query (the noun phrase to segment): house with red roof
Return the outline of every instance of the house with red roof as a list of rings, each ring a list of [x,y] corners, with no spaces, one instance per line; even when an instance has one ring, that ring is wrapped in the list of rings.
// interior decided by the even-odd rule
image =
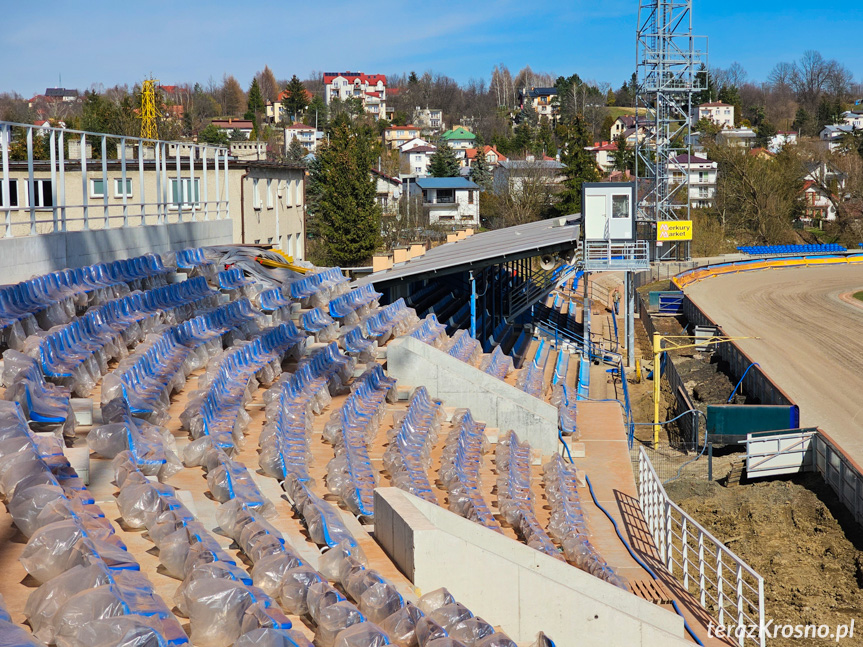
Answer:
[[[323,75],[325,103],[329,106],[335,99],[342,101],[353,98],[361,101],[366,112],[373,115],[375,119],[385,118],[386,112],[386,101],[387,83],[386,76],[381,74],[367,74],[360,72],[344,72],[334,73],[330,72]]]
[[[493,166],[497,166],[500,162],[508,160],[508,158],[502,154],[494,146],[486,145],[482,148],[482,153],[488,163]],[[472,148],[465,151],[467,163],[467,167],[471,167],[475,161],[479,150],[478,148]]]
[[[276,102],[268,101],[266,104],[266,118],[269,123],[276,123],[284,121],[289,121],[292,115],[285,115],[284,104],[289,94],[287,90],[283,90],[277,97]],[[306,89],[305,92],[307,105],[315,97],[311,92]]]

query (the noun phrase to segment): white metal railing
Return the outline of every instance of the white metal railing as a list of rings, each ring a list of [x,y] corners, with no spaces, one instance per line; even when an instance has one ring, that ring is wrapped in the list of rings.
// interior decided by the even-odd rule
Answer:
[[[701,606],[725,628],[732,627],[733,631],[728,635],[736,637],[739,645],[754,644],[765,646],[764,579],[673,502],[666,493],[644,449],[639,448],[639,495],[642,512],[663,564],[699,602]]]
[[[648,240],[638,240],[631,242],[585,241],[583,249],[584,269],[592,271],[597,270],[614,269],[627,270],[648,269],[650,264]]]
[[[27,236],[76,230],[98,229],[178,222],[229,218],[228,152],[226,148],[189,142],[174,142],[0,121],[0,160],[3,166],[0,181],[0,227],[3,237]]]

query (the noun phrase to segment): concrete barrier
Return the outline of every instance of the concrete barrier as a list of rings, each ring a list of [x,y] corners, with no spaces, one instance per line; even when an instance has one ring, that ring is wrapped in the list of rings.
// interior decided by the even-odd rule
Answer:
[[[432,397],[444,400],[446,405],[469,408],[476,419],[484,421],[489,427],[498,428],[502,431],[513,429],[522,441],[527,440],[533,448],[538,449],[546,456],[558,452],[558,412],[555,407],[439,350],[412,337],[403,337],[387,343],[387,373],[401,382],[411,386],[425,386]]]
[[[422,594],[443,586],[477,615],[498,626],[519,644],[532,642],[539,631],[543,631],[561,647],[605,647],[609,645],[668,646],[691,644],[685,639],[682,618],[673,613],[527,546],[395,488],[377,488],[375,492],[375,537],[389,556]]]
[[[137,256],[150,252],[159,254],[172,250],[211,245],[230,244],[232,240],[232,220],[226,219],[209,221],[189,222],[43,234],[31,236],[0,238],[0,275],[4,284],[19,282],[34,276],[69,267],[76,267]]]

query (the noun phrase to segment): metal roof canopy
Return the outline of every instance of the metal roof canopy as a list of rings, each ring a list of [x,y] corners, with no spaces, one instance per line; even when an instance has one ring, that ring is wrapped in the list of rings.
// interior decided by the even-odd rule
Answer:
[[[358,285],[373,283],[379,288],[405,281],[411,282],[428,278],[453,274],[544,254],[570,250],[578,246],[580,231],[581,214],[574,214],[476,234],[464,239],[432,248],[423,255],[412,259],[391,269],[369,275],[357,280]]]

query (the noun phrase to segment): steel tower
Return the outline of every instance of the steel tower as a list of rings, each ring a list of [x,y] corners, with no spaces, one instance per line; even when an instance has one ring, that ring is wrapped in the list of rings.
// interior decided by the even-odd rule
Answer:
[[[141,110],[140,114],[141,122],[141,138],[148,139],[158,139],[157,123],[156,92],[156,86],[158,80],[150,78],[143,81],[141,92]]]
[[[702,89],[703,80],[698,74],[699,65],[706,62],[706,38],[692,35],[691,0],[639,0],[637,39],[636,138],[636,177],[638,213],[642,234],[654,240],[657,220],[690,220],[690,176],[688,168],[678,157],[691,155],[691,114],[693,93]],[[663,258],[689,258],[689,244],[682,243],[660,251],[657,255]],[[696,48],[696,40],[703,44],[703,51]],[[641,126],[647,131],[643,138],[639,134]]]

